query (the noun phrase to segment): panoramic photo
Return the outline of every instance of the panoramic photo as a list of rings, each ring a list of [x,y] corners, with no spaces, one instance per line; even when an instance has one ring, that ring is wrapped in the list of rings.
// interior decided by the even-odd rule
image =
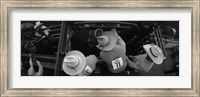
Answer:
[[[179,76],[179,21],[45,21],[39,20],[41,21],[21,21],[21,76]]]

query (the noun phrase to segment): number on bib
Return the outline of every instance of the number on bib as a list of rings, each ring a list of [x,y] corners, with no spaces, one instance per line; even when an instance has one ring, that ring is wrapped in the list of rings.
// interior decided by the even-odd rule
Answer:
[[[123,61],[121,57],[119,58],[118,58],[112,61],[112,65],[114,70],[115,70],[123,66]]]

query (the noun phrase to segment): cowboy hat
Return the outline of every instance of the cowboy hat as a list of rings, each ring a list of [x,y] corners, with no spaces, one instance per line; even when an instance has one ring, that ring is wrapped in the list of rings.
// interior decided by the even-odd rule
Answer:
[[[158,46],[153,44],[147,44],[143,46],[143,47],[145,51],[152,60],[153,62],[157,64],[161,64],[163,62],[164,56],[162,49]]]
[[[96,56],[94,55],[90,55],[86,57],[86,65],[84,69],[83,70],[79,75],[84,76],[90,75],[95,69],[96,68],[96,64],[98,60]]]
[[[95,46],[97,47],[97,48],[104,51],[108,51],[112,50],[115,46],[117,41],[118,36],[116,32],[117,31],[111,30],[113,31],[107,31],[103,32],[101,36],[99,36],[95,34],[96,36],[96,38],[99,44]]]
[[[101,58],[107,63],[108,70],[113,73],[118,73],[124,71],[127,65],[125,51],[125,47],[124,47],[120,45],[116,45],[113,50],[109,51],[101,51],[100,54]]]
[[[64,72],[68,74],[69,75],[76,75],[82,72],[82,71],[86,65],[86,59],[84,55],[79,51],[73,50],[75,51],[69,51],[71,52],[67,53],[63,60],[62,69],[63,67]]]
[[[41,25],[44,24],[39,21],[35,23],[34,28],[35,29]]]
[[[137,70],[145,72],[149,72],[153,66],[154,64],[154,62],[149,61],[146,59],[147,55],[148,54],[140,54],[142,55],[132,56],[134,57],[130,57],[128,58],[127,56],[127,63],[129,67]]]

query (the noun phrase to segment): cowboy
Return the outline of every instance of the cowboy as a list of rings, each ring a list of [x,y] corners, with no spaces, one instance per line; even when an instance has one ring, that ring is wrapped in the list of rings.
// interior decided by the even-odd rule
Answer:
[[[101,58],[107,63],[108,70],[112,73],[119,73],[126,69],[127,64],[126,59],[126,47],[125,42],[120,38],[122,37],[118,36],[116,29],[111,29],[111,31],[106,31],[102,33],[96,33],[96,37],[99,44],[95,46],[99,49],[102,50],[100,53]]]
[[[43,25],[44,24],[39,21],[35,23],[34,27],[35,31],[36,29],[35,36],[42,38],[44,38],[48,36],[49,35],[49,31],[52,31],[49,29],[47,29],[47,27]]]
[[[94,55],[90,55],[86,57],[83,55],[84,54],[79,51],[75,50],[74,51],[70,51],[69,54],[68,52],[64,58],[62,67],[65,73],[72,76],[87,76],[91,74],[93,74],[91,73],[95,70],[97,61],[98,61],[97,57]]]
[[[29,62],[30,66],[29,70],[28,71],[28,75],[31,76],[42,76],[43,74],[43,67],[41,63],[39,62],[41,61],[35,60],[38,66],[39,67],[38,72],[35,72],[32,59],[32,54],[29,54],[30,58]]]
[[[149,72],[154,64],[157,64],[158,65],[162,63],[164,58],[164,55],[162,50],[159,46],[152,44],[147,44],[143,46],[144,49],[146,53],[144,54],[138,55],[131,58],[131,59],[130,61],[127,57],[127,62],[129,67],[132,68],[136,69],[143,72]]]
[[[35,36],[37,37],[36,41],[39,53],[41,52],[42,53],[51,53],[55,52],[53,49],[53,45],[57,45],[58,41],[58,39],[56,39],[53,35],[48,32],[51,31],[51,30],[44,25],[44,24],[39,21],[37,22],[36,22],[34,26],[35,32]]]
[[[31,53],[32,51],[32,53],[37,51],[37,47],[36,49],[35,45],[31,44],[32,42],[33,39],[34,41],[35,36],[33,32],[34,28],[34,24],[27,22],[26,23],[22,23],[21,26],[21,50],[24,54],[24,52],[27,53]]]
[[[77,75],[82,76],[89,76],[90,75],[94,72],[96,68],[96,64],[98,60],[96,56],[94,55],[90,55],[86,57],[86,65],[82,72]]]

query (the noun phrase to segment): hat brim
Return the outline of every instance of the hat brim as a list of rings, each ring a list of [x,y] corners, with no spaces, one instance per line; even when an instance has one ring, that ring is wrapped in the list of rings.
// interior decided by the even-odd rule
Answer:
[[[105,46],[97,45],[96,47],[101,50],[105,51],[109,51],[113,49],[115,46],[116,45],[118,36],[117,33],[110,31],[106,31],[108,32],[105,32],[101,35],[105,35],[108,36],[109,40],[110,40],[108,44]]]
[[[81,52],[77,51],[72,51],[70,52],[64,57],[72,55],[75,56],[77,56],[79,59],[79,65],[74,69],[72,69],[66,66],[66,64],[64,62],[63,60],[63,65],[62,65],[64,72],[68,74],[69,75],[77,75],[82,72],[83,68],[84,69],[86,65],[86,58],[85,57]]]
[[[157,64],[161,64],[163,62],[164,56],[163,52],[159,54],[157,58],[153,56],[151,52],[150,53],[150,48],[153,46],[149,44],[150,45],[144,45],[143,47],[145,51],[153,61],[153,62]]]

